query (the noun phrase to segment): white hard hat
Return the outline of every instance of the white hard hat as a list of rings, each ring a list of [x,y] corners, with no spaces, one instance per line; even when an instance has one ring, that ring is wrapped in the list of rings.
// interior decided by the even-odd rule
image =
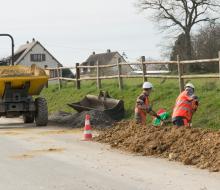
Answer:
[[[152,83],[148,82],[144,82],[143,85],[143,89],[149,89],[153,88],[153,87]]]
[[[195,90],[195,86],[191,83],[187,83],[185,86],[185,88],[189,87]]]

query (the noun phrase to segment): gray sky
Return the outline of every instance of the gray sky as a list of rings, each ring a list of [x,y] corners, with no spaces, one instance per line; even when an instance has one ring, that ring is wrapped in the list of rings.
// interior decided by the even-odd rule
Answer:
[[[1,2],[0,20],[1,26],[1,33],[9,33],[14,36],[16,48],[28,40],[30,41],[33,37],[40,42],[64,65],[69,66],[77,62],[82,62],[94,51],[98,53],[104,52],[108,49],[120,51],[120,53],[125,52],[131,61],[143,55],[157,59],[160,58],[160,48],[158,45],[161,39],[158,32],[150,21],[147,20],[146,15],[138,13],[138,9],[134,7],[135,0],[47,0],[21,0],[17,1],[8,0]],[[9,40],[4,39],[0,39],[0,56],[6,55],[10,53],[10,45]]]

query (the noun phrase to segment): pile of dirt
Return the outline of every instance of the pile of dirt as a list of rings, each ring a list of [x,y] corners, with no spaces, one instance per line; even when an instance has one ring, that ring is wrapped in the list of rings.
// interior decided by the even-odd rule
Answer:
[[[90,122],[92,126],[92,128],[100,129],[104,128],[108,128],[111,127],[114,122],[110,117],[103,112],[101,111],[97,111],[93,110],[91,111],[87,111],[79,113],[74,114],[65,112],[59,112],[55,113],[49,117],[49,121],[52,123],[53,123],[64,126],[75,128],[79,128],[84,127],[85,122],[85,118],[86,114],[89,114],[91,117]]]
[[[100,132],[99,136],[95,138],[96,141],[110,144],[111,146],[131,152],[138,153],[145,156],[149,156],[153,155],[159,157],[167,158],[170,160],[178,161],[182,162],[186,165],[194,165],[202,169],[209,169],[210,171],[217,172],[220,170],[220,131],[213,131],[195,128],[185,128],[163,127],[144,127],[136,124],[132,121],[124,121],[116,124],[113,128]]]

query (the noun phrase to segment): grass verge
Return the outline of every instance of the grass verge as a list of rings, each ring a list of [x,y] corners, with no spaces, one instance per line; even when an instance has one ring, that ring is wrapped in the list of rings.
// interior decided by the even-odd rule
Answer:
[[[198,95],[200,100],[200,105],[198,110],[193,118],[193,127],[198,127],[216,129],[220,129],[220,81],[213,79],[197,79],[195,80],[190,80],[190,82],[194,83],[196,87],[196,95]],[[48,102],[49,112],[52,113],[58,111],[62,111],[73,112],[73,109],[68,107],[67,103],[75,102],[80,100],[87,94],[97,94],[100,92],[96,88],[96,81],[83,81],[81,84],[81,89],[79,90],[76,89],[73,82],[69,83],[64,83],[63,88],[59,91],[57,84],[53,84],[49,85],[49,88],[42,90],[41,96],[45,97]],[[126,119],[133,118],[133,114],[135,102],[137,97],[141,92],[142,80],[140,79],[125,79],[124,82],[124,88],[121,92],[118,88],[117,80],[110,80],[102,81],[102,90],[107,90],[111,96],[117,99],[123,99],[125,103],[126,115]],[[178,80],[167,80],[155,79],[149,81],[154,84],[154,89],[151,95],[150,100],[154,110],[158,110],[160,108],[165,108],[171,113],[176,99],[179,93]],[[152,118],[148,117],[149,123]]]

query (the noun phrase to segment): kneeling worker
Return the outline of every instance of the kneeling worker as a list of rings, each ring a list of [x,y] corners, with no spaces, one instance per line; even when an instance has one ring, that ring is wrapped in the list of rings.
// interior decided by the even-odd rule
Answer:
[[[194,95],[195,89],[194,85],[191,83],[187,83],[185,86],[185,90],[179,95],[176,101],[176,103],[173,110],[172,119],[173,124],[178,127],[184,126],[189,127],[191,126],[191,122],[193,114],[195,113],[198,107],[198,97]]]
[[[153,111],[150,105],[149,98],[149,96],[152,90],[153,86],[150,82],[144,82],[143,85],[143,91],[141,95],[137,98],[135,109],[135,119],[137,124],[141,124],[146,125],[146,118],[147,114],[149,114],[158,118],[159,119],[161,119],[159,115],[155,114],[157,113]]]

